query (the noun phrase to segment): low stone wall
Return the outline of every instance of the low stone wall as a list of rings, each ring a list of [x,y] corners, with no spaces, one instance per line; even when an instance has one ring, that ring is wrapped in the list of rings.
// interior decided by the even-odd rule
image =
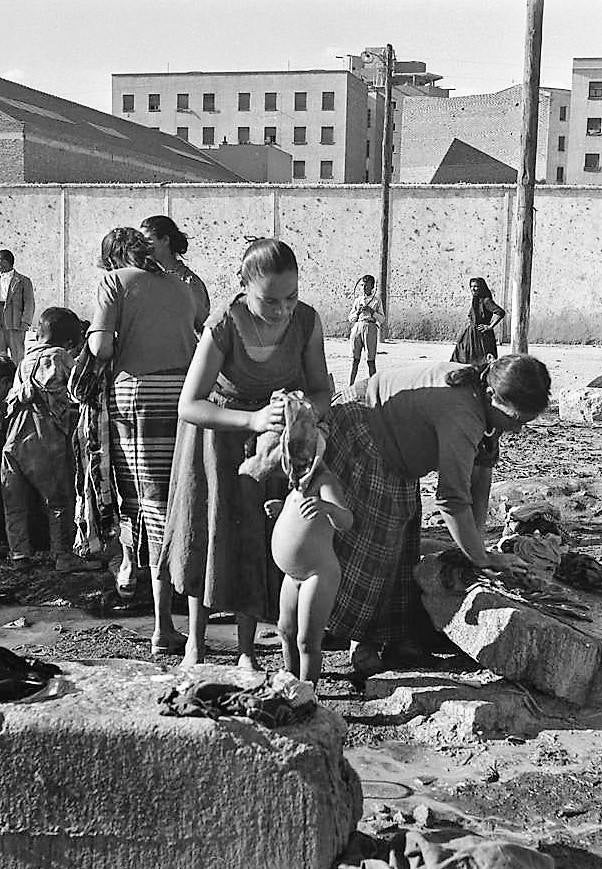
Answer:
[[[82,663],[64,664],[66,694],[45,701],[0,705],[0,865],[5,869],[84,867],[88,869],[146,869],[163,866],[170,869],[328,869],[344,847],[361,814],[362,797],[359,779],[341,754],[345,725],[340,716],[321,707],[303,724],[269,731],[244,719],[161,718],[156,696],[176,678],[154,665],[135,661],[110,661],[88,666]],[[246,678],[234,668],[201,666],[196,673],[212,681],[243,684]]]

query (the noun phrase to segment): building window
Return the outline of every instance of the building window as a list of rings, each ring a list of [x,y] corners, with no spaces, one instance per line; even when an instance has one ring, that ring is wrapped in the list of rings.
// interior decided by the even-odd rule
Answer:
[[[307,144],[306,127],[304,126],[295,126],[294,129],[294,134],[293,143],[296,145],[303,145]]]
[[[584,171],[589,171],[596,172],[600,170],[600,153],[586,153],[584,161]]]
[[[176,135],[183,140],[188,141],[189,137],[189,127],[183,127],[177,127],[176,131]]]
[[[394,112],[396,109],[396,102],[397,101],[393,100],[391,102],[391,107]]]
[[[277,131],[276,127],[272,126],[265,126],[264,129],[264,144],[276,144],[277,138]]]
[[[323,160],[320,164],[320,179],[333,179],[333,161],[329,160]]]
[[[215,112],[215,93],[203,93],[203,97],[202,110],[205,112]]]
[[[177,93],[177,111],[189,111],[189,93]]]
[[[562,166],[558,166],[556,170],[556,181],[559,185],[560,184],[564,183],[564,167]]]
[[[277,111],[277,94],[274,92],[266,92],[264,99],[264,111]]]
[[[331,91],[322,92],[322,111],[330,111],[334,110],[334,103],[335,93]]]
[[[368,109],[367,114],[367,128],[370,129],[371,127],[371,111],[372,110]]]
[[[589,81],[589,96],[588,94],[589,100],[602,99],[602,81]]]
[[[368,182],[369,182],[369,170],[366,170],[365,173],[365,181]]]
[[[565,136],[559,136],[558,139],[558,151],[560,152],[564,152],[565,150],[565,143],[566,141]]]
[[[367,158],[370,157],[370,140],[367,140],[366,145],[366,156]]]
[[[320,140],[321,144],[331,145],[334,144],[334,127],[330,126],[322,126],[321,129],[321,138]]]
[[[307,111],[307,92],[295,92],[294,99],[294,107],[295,111]]]
[[[214,145],[215,139],[215,127],[202,127],[202,145]]]
[[[563,122],[567,120],[567,115],[568,107],[566,106],[560,106],[559,111],[559,119],[562,123]]]
[[[122,94],[122,112],[133,112],[135,109],[135,99],[134,94]]]
[[[250,111],[250,93],[244,92],[238,92],[238,111]]]
[[[238,144],[250,144],[250,127],[238,127]]]
[[[602,118],[591,117],[587,119],[587,126],[586,135],[590,136],[595,135],[602,135]]]
[[[293,178],[298,179],[302,179],[306,177],[305,168],[305,161],[301,160],[293,160]]]
[[[148,94],[148,112],[156,112],[160,111],[160,94]]]

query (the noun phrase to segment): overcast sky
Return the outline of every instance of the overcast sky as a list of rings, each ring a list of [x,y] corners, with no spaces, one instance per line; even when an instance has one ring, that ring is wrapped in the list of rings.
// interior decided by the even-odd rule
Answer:
[[[0,0],[3,37],[0,58],[0,76],[110,112],[111,104],[111,73],[144,71],[333,69],[346,67],[337,55],[360,52],[363,47],[392,43],[399,59],[426,61],[429,69],[444,76],[442,84],[458,95],[499,90],[521,80],[526,0],[297,0],[75,0]],[[602,57],[602,0],[545,0],[542,72],[542,85],[570,88],[572,57]]]

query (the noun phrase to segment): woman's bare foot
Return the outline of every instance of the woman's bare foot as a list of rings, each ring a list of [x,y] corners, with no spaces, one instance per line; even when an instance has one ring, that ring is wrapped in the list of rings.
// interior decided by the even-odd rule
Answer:
[[[205,655],[205,646],[200,647],[193,643],[187,642],[183,659],[179,665],[180,669],[186,669],[195,665],[204,663]]]
[[[246,670],[261,671],[261,668],[258,663],[255,657],[244,653],[240,655],[237,665],[239,667]]]

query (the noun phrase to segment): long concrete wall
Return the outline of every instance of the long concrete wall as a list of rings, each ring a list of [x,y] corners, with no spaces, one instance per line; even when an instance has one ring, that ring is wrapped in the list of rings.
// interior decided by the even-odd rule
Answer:
[[[306,187],[255,185],[112,185],[19,185],[0,187],[0,246],[14,250],[17,270],[32,276],[36,290],[38,312],[49,305],[66,304],[83,316],[90,316],[100,275],[97,265],[102,236],[115,225],[138,225],[146,215],[168,213],[189,236],[188,264],[206,280],[214,306],[238,289],[237,270],[249,236],[277,235],[291,244],[299,260],[301,297],[318,308],[329,334],[343,334],[355,280],[364,273],[379,274],[380,188],[373,185]],[[391,190],[389,313],[392,335],[411,338],[450,339],[464,322],[469,303],[468,280],[473,275],[485,276],[497,300],[509,310],[514,189],[502,186],[399,186]],[[534,341],[602,343],[602,284],[601,275],[602,189],[585,187],[539,187],[537,193],[530,339]]]

